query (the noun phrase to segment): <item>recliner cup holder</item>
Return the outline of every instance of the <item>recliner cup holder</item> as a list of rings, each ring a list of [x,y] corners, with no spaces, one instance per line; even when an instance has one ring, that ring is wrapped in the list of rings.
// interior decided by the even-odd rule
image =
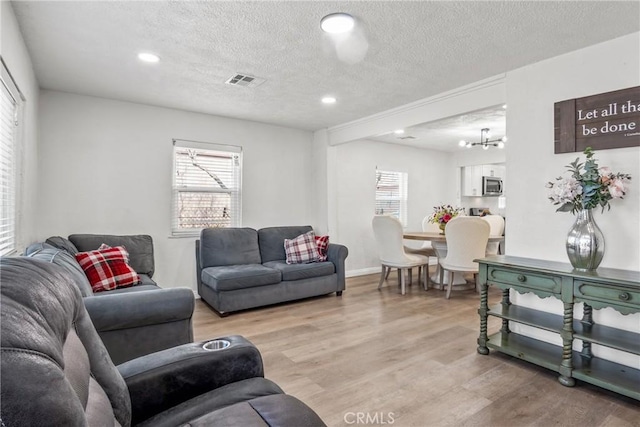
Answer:
[[[217,340],[212,340],[207,342],[203,344],[203,348],[204,350],[213,351],[221,350],[226,348],[230,346],[230,341],[221,339],[215,339]]]

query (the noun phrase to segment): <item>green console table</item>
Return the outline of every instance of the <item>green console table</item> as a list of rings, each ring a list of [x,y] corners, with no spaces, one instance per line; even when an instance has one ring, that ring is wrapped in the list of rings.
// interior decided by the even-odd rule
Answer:
[[[640,401],[640,365],[637,369],[595,357],[592,352],[592,343],[640,356],[640,324],[637,332],[631,332],[593,323],[593,310],[610,307],[624,315],[640,312],[640,272],[615,269],[601,268],[594,272],[583,272],[575,270],[570,264],[507,256],[493,256],[479,259],[480,307],[480,334],[478,340],[478,353],[486,355],[493,349],[558,372],[560,384],[572,387],[577,379],[608,389]],[[563,302],[563,314],[554,314],[510,304],[510,289],[522,294],[532,293],[542,298],[554,297]],[[536,339],[512,332],[509,328],[509,321],[560,334],[563,345],[559,347]],[[489,285],[502,289],[502,298],[499,304],[489,307],[487,294]],[[494,316],[502,319],[502,327],[498,333],[487,336],[487,316]],[[581,320],[574,319],[574,305],[577,301],[585,304]],[[574,351],[571,347],[575,338],[583,341],[582,351]]]

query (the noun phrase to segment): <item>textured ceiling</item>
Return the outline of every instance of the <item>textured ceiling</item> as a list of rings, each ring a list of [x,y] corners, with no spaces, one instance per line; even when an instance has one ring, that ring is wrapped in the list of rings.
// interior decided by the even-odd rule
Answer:
[[[341,124],[450,90],[537,61],[640,30],[640,2],[623,2],[548,1],[544,2],[498,1],[485,2],[377,1],[341,2],[304,1],[210,2],[182,1],[106,2],[14,1],[13,6],[33,62],[37,78],[43,88],[124,100],[312,130]],[[357,18],[357,32],[336,41],[318,29],[321,17],[335,11],[349,12]],[[230,86],[223,82],[235,73],[247,73],[267,80],[256,88]],[[139,63],[135,55],[140,51],[155,51],[162,59],[157,65]],[[318,100],[329,93],[339,99],[335,105],[323,105]]]
[[[481,142],[481,129],[490,128],[490,140],[498,139],[506,136],[506,109],[501,105],[461,115],[405,128],[404,133],[399,135],[392,132],[382,135],[375,136],[368,139],[389,143],[401,144],[421,148],[425,148],[452,152],[465,150],[468,148],[459,146],[459,141],[464,140],[470,142]]]

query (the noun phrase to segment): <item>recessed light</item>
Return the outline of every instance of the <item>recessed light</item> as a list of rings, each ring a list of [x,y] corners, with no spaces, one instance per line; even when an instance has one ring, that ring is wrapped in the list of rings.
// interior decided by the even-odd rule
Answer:
[[[333,104],[337,101],[335,97],[327,96],[325,97],[323,97],[321,101],[325,104]]]
[[[504,109],[507,109],[507,104],[505,104],[501,107]]]
[[[152,63],[156,63],[159,62],[160,58],[156,55],[151,53],[145,52],[143,52],[138,54],[138,59],[144,62]]]
[[[398,129],[394,131],[394,135],[395,134],[399,135],[404,134],[405,131],[402,129]]]
[[[326,32],[331,34],[335,34],[347,32],[353,29],[355,24],[354,18],[350,15],[346,13],[332,13],[322,18],[321,23],[321,29]]]
[[[458,144],[461,147],[465,147],[467,144],[467,142],[463,140],[460,140]]]

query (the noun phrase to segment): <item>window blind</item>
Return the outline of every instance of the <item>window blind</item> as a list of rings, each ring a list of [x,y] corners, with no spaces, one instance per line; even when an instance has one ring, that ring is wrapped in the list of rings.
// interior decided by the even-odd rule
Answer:
[[[375,215],[389,215],[394,216],[400,220],[403,224],[407,224],[407,188],[408,174],[404,172],[387,171],[377,170],[376,171]]]
[[[0,81],[0,205],[0,256],[10,254],[16,250],[16,217],[17,169],[17,156],[16,143],[18,120],[18,97],[12,94],[12,88],[3,64],[3,71]]]
[[[172,235],[194,235],[199,233],[201,229],[215,227],[235,227],[241,225],[241,151],[239,147],[179,140],[174,140],[173,206],[172,215]]]

